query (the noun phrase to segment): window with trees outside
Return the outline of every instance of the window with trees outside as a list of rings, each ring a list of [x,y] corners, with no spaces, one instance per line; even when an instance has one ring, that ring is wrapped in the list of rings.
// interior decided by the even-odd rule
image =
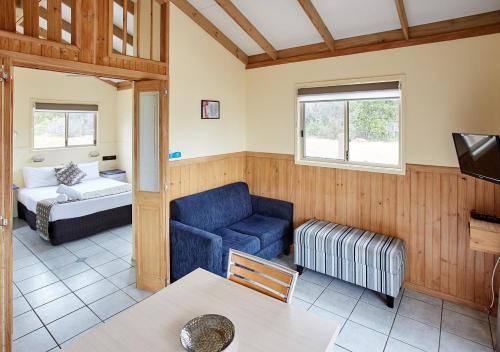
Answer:
[[[33,149],[63,148],[83,146],[95,146],[97,139],[97,122],[98,106],[90,104],[67,104],[45,103],[35,103],[33,109]]]
[[[303,88],[298,89],[299,123],[300,129],[298,139],[298,162],[306,164],[317,164],[324,166],[365,169],[373,168],[380,169],[392,169],[395,173],[402,170],[401,142],[401,85],[399,81],[367,83],[323,87]]]

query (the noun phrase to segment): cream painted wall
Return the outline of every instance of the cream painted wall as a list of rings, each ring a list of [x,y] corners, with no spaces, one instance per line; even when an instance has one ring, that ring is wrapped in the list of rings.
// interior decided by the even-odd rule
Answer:
[[[404,112],[406,163],[458,166],[450,133],[457,131],[500,134],[500,34],[348,56],[247,70],[247,150],[252,151],[294,154],[295,102],[295,85],[300,83],[403,74],[407,77],[404,90],[405,108]]]
[[[201,28],[174,6],[171,6],[170,39],[170,73],[171,77],[170,86],[170,147],[178,149],[182,152],[184,158],[189,158],[234,152],[246,150],[246,135],[245,130],[246,110],[245,106],[246,96],[246,73],[244,65],[212,38]],[[221,120],[200,120],[201,99],[220,100],[221,104]]]
[[[50,166],[73,161],[79,162],[100,160],[100,169],[114,168],[119,164],[115,161],[102,161],[102,155],[113,155],[117,154],[116,110],[117,92],[115,88],[103,82],[91,77],[78,77],[60,73],[20,68],[15,68],[14,75],[14,161],[14,183],[23,186],[22,175],[22,166]],[[32,150],[32,105],[34,101],[74,102],[83,103],[95,103],[99,104],[97,143],[97,147],[85,147],[39,150]],[[40,163],[33,163],[31,159],[35,155],[41,155],[45,157],[45,161]],[[99,150],[100,156],[96,158],[89,157],[89,151]]]
[[[117,125],[116,123],[117,138],[118,168],[126,171],[128,181],[131,182],[133,175],[133,116],[133,89],[125,89],[117,92],[117,102],[116,111]]]

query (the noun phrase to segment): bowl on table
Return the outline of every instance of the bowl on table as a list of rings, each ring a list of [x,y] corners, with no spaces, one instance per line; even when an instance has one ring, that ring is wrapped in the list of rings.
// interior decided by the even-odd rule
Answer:
[[[180,340],[183,347],[190,352],[216,352],[227,351],[227,349],[234,339],[235,333],[234,324],[227,318],[221,315],[215,314],[207,314],[195,318],[186,323],[182,329],[180,335]]]

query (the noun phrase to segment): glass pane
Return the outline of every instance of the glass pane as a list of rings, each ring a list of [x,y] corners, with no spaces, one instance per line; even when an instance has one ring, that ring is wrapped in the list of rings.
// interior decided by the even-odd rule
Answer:
[[[303,106],[304,110],[304,157],[335,159],[344,159],[344,132],[345,106],[345,102],[305,102]]]
[[[139,137],[139,190],[145,192],[159,192],[160,188],[159,179],[160,181],[159,142],[159,92],[141,92],[139,95],[139,129],[138,133]]]
[[[68,146],[89,145],[95,145],[95,113],[74,112],[68,113]]]
[[[113,5],[113,51],[116,53],[125,54],[131,56],[136,55],[135,50],[135,18],[136,4],[130,0],[114,0]],[[124,7],[126,7],[126,28],[124,31],[125,24],[124,11]],[[125,47],[124,44],[124,38],[125,40]]]
[[[61,36],[63,43],[70,44],[71,44],[72,36],[72,4],[70,1],[66,2],[63,1],[61,5],[62,27],[62,31]]]
[[[22,34],[24,34],[24,23],[23,4],[24,0],[16,0],[16,32]]]
[[[349,102],[349,161],[394,165],[399,165],[399,142],[400,128],[399,124],[400,116],[400,103],[399,99],[381,99],[377,100],[362,100]]]
[[[47,22],[47,0],[41,0],[39,3],[39,38],[43,39],[47,39],[47,27],[48,29]]]
[[[43,148],[65,147],[65,113],[60,113],[36,111],[35,110],[33,123],[34,127],[34,149]]]

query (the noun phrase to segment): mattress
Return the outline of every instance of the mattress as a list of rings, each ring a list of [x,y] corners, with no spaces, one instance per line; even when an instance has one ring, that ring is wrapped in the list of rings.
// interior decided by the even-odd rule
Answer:
[[[67,203],[57,204],[52,207],[49,219],[50,222],[59,220],[68,219],[85,216],[95,213],[132,204],[132,191],[118,194],[91,199]],[[18,191],[18,201],[24,205],[31,212],[36,213],[36,207],[38,202],[45,199],[56,198],[58,194],[56,191],[59,186],[50,186],[52,187],[28,188],[23,188]],[[77,190],[82,193],[104,189],[117,186],[123,184],[122,182],[107,178],[100,178],[89,180],[73,186]]]

